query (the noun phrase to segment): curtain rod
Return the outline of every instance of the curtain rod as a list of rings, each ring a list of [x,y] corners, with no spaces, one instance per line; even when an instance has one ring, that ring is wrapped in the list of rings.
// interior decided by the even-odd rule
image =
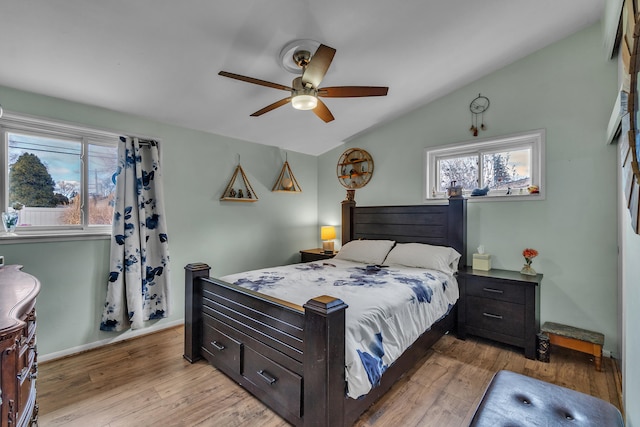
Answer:
[[[149,138],[145,138],[130,136],[121,135],[121,137],[136,138],[138,139],[138,144],[141,146],[145,146],[158,145],[159,143],[157,140]]]
[[[140,139],[140,138],[138,139],[139,145],[148,146],[150,146],[154,144],[158,145],[158,142],[154,140],[148,139]]]

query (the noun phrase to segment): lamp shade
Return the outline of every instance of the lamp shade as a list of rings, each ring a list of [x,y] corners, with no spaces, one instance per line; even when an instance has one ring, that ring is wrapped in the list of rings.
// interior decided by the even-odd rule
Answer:
[[[334,226],[322,226],[321,229],[321,240],[328,240],[335,239],[336,237],[336,231]]]

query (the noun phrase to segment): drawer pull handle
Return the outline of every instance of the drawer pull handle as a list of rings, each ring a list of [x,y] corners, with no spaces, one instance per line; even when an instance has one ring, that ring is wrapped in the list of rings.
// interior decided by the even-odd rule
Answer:
[[[222,344],[216,341],[214,341],[210,343],[213,347],[219,351],[223,351],[226,347]]]
[[[503,317],[502,315],[498,315],[484,312],[483,315],[483,316],[492,318],[497,319],[503,319]]]
[[[486,287],[482,289],[487,292],[499,294],[503,294],[505,292],[502,290],[490,288],[486,288]]]
[[[269,385],[272,385],[276,383],[277,379],[269,374],[269,373],[263,370],[259,370],[261,371],[257,371],[257,374],[263,378]]]

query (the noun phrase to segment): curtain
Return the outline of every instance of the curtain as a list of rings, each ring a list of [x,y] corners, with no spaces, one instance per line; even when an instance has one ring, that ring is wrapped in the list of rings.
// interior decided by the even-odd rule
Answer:
[[[120,137],[118,152],[118,165],[113,177],[116,187],[116,193],[110,256],[110,270],[107,285],[107,294],[100,327],[103,331],[120,331],[130,324],[131,330],[143,327],[145,321],[167,317],[169,313],[169,256],[158,145],[156,141],[140,142],[138,138]]]

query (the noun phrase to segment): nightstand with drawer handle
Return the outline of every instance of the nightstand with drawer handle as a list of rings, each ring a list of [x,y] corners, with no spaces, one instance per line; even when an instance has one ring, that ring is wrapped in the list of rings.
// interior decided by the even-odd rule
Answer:
[[[540,286],[543,275],[529,276],[513,271],[494,269],[487,271],[473,270],[470,266],[459,272],[458,279],[460,290],[460,298],[458,306],[458,338],[465,339],[467,334],[479,336],[518,347],[523,348],[525,356],[530,359],[535,359],[536,351],[536,335],[539,329],[539,316],[540,306],[539,302]]]
[[[316,248],[314,249],[300,250],[301,258],[301,262],[305,263],[306,262],[325,260],[333,258],[338,252],[329,253],[325,253],[322,248]]]

